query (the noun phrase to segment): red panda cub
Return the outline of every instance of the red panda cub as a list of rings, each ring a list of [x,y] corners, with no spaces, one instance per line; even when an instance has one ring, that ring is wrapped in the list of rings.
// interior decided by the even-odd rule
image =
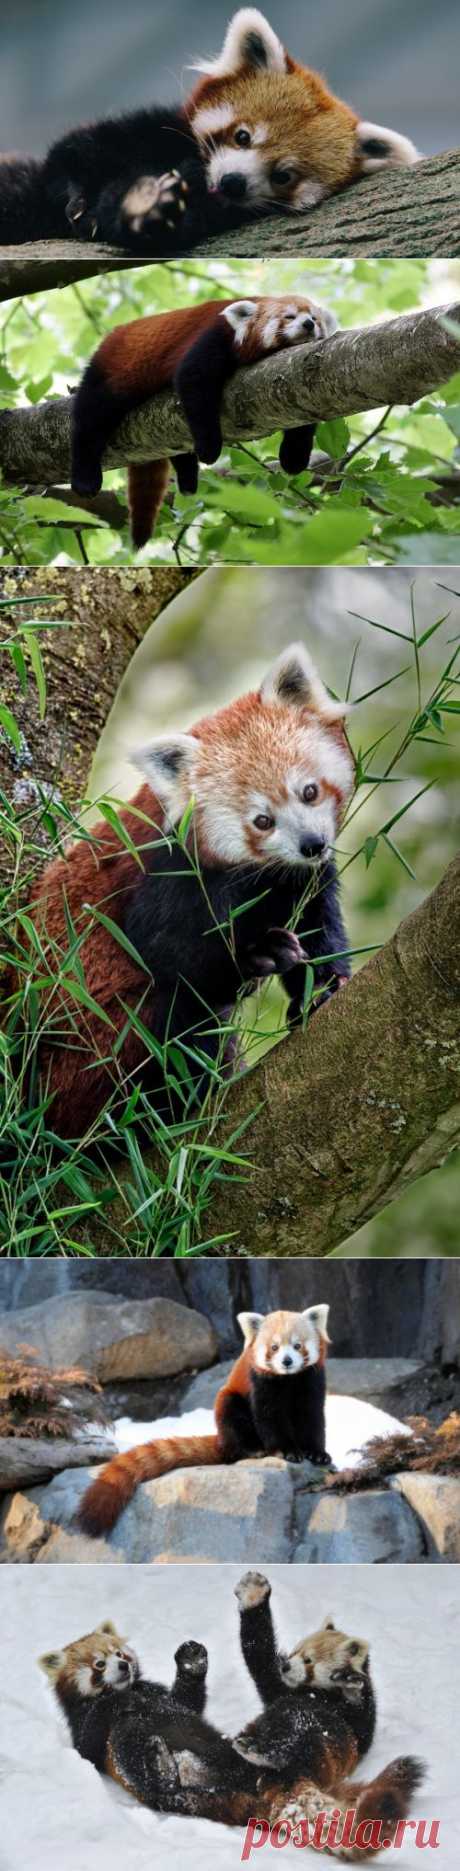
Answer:
[[[220,412],[224,384],[238,368],[255,362],[275,352],[327,337],[337,328],[334,315],[305,298],[290,294],[276,297],[217,300],[137,320],[112,330],[99,346],[86,369],[72,404],[72,487],[80,496],[95,496],[102,484],[102,455],[125,417],[167,387],[175,387],[191,432],[194,450],[176,456],[174,464],[181,493],[196,492],[199,462],[214,463],[222,447]],[[128,490],[133,543],[138,550],[149,540],[169,482],[170,464],[166,459],[128,465]],[[280,463],[287,473],[296,474],[308,466],[315,426],[305,423],[286,433],[281,446]]]
[[[411,141],[403,135],[360,118],[355,110],[332,94],[322,77],[290,56],[262,13],[256,8],[243,8],[231,20],[220,56],[215,61],[200,61],[195,68],[204,75],[185,107],[206,163],[208,190],[253,213],[278,208],[291,213],[306,211],[329,195],[341,190],[360,176],[391,166],[410,166],[418,160],[418,153]]]
[[[171,1087],[162,1062],[162,1049],[181,1041],[193,1046],[188,1068],[196,1102],[202,1100],[217,1060],[232,1066],[232,1046],[226,1040],[237,1000],[268,974],[279,974],[285,984],[290,1022],[303,1018],[308,959],[313,963],[315,988],[324,1000],[343,984],[350,971],[333,848],[354,780],[353,760],[344,729],[345,706],[328,695],[303,644],[283,649],[259,686],[184,732],[164,734],[134,755],[145,782],[120,817],[142,863],[124,845],[115,825],[99,824],[46,867],[35,888],[31,908],[51,965],[52,987],[40,990],[44,1022],[39,1055],[43,1089],[51,1094],[50,1125],[59,1136],[87,1136],[111,1099],[111,1117],[137,1089],[140,1121],[144,1095],[168,1122],[172,1113]],[[81,942],[78,959],[92,1004],[79,1010],[78,1027],[69,987],[69,916]],[[139,958],[139,963],[97,916],[99,912],[126,933]],[[193,1114],[192,1090],[182,1092],[181,1117]],[[187,833],[180,839],[177,832],[188,810]],[[142,1028],[154,1037],[151,1048],[142,1039]]]
[[[140,1446],[112,1459],[86,1490],[78,1511],[79,1525],[94,1537],[110,1531],[140,1482],[158,1477],[178,1467],[228,1464],[253,1454],[280,1454],[293,1462],[308,1460],[321,1467],[331,1463],[325,1447],[325,1363],[329,1341],[327,1333],[328,1305],[319,1304],[300,1312],[280,1311],[264,1316],[258,1313],[241,1313],[238,1318],[244,1339],[244,1349],[216,1398],[214,1409],[216,1430],[212,1436],[162,1438]]]

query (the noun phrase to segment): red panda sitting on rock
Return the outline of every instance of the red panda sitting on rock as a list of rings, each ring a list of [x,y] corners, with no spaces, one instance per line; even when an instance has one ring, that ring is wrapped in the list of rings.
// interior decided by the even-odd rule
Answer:
[[[275,352],[329,336],[337,326],[334,316],[308,299],[290,294],[284,296],[213,301],[137,320],[112,330],[104,339],[88,364],[72,404],[72,489],[83,497],[96,495],[102,484],[102,455],[124,418],[165,388],[174,386],[191,431],[195,451],[176,455],[174,463],[180,491],[184,494],[196,492],[199,462],[214,463],[222,447],[220,408],[225,383],[239,367],[255,362]],[[166,458],[151,462],[131,463],[128,470],[129,502],[133,543],[138,550],[149,540],[169,482],[170,464]],[[286,473],[297,474],[308,466],[316,425],[302,424],[284,434],[279,460]]]
[[[112,1528],[140,1482],[155,1478],[178,1467],[228,1464],[253,1454],[280,1454],[292,1461],[308,1460],[319,1466],[331,1465],[325,1446],[325,1363],[329,1341],[327,1332],[328,1304],[318,1304],[301,1312],[277,1311],[265,1317],[258,1313],[242,1313],[237,1316],[244,1338],[244,1349],[214,1401],[215,1432],[212,1436],[160,1438],[113,1458],[87,1489],[79,1508],[78,1519],[81,1529],[95,1536],[104,1534]]]
[[[39,1057],[44,1087],[53,1095],[49,1122],[59,1136],[83,1137],[98,1120],[108,1100],[121,1103],[137,1086],[168,1119],[172,1107],[162,1050],[181,1041],[187,1049],[189,1071],[199,1099],[216,1062],[233,1056],[223,1043],[239,993],[250,992],[258,979],[277,972],[286,984],[290,1021],[302,1017],[308,957],[313,962],[315,986],[327,998],[348,976],[347,942],[339,902],[333,845],[353,786],[354,764],[344,729],[345,706],[328,695],[303,644],[284,649],[258,688],[196,724],[191,733],[162,735],[135,756],[146,781],[121,815],[123,834],[106,821],[47,866],[34,892],[33,912],[53,981],[40,989],[44,1031]],[[69,927],[79,939],[79,966],[90,1003],[79,1004],[77,1026],[69,963]],[[140,962],[98,917],[99,912],[126,934]],[[183,838],[173,835],[189,811]],[[136,853],[124,848],[123,835],[134,842]],[[137,1008],[143,1025],[136,1029]]]

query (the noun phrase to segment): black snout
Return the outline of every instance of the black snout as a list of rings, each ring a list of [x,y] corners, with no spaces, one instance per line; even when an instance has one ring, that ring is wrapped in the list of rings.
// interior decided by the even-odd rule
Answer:
[[[120,1658],[119,1663],[119,1674],[124,1677],[129,1676],[130,1666],[128,1661]]]
[[[245,177],[238,171],[223,174],[220,179],[219,184],[219,191],[232,200],[237,201],[243,200],[247,191],[247,185]]]
[[[291,1368],[293,1362],[290,1352],[284,1354],[281,1361],[283,1369],[288,1370]]]
[[[310,314],[305,316],[302,322],[302,329],[307,333],[311,333],[315,328],[315,318]]]
[[[320,859],[325,849],[325,837],[319,834],[311,833],[301,842],[300,849],[302,857],[314,860]]]

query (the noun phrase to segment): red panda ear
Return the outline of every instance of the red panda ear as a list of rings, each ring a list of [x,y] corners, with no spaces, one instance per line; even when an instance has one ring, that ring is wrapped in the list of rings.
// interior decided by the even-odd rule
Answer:
[[[38,1665],[44,1672],[52,1683],[55,1681],[59,1673],[64,1653],[61,1651],[46,1653],[37,1659]]]
[[[421,159],[419,153],[411,141],[403,135],[385,127],[361,119],[356,126],[356,133],[360,173],[371,173],[383,167],[411,166]]]
[[[245,1344],[250,1345],[256,1336],[260,1327],[263,1322],[264,1316],[258,1313],[252,1312],[243,1312],[237,1315],[237,1320],[243,1333]]]
[[[220,55],[214,60],[194,61],[194,69],[218,79],[233,75],[245,69],[251,70],[285,72],[288,68],[288,58],[282,44],[264,16],[258,9],[250,7],[239,9],[230,21]]]
[[[348,704],[335,701],[328,693],[316,671],[306,647],[301,643],[296,643],[283,650],[268,672],[261,686],[260,695],[262,702],[302,708],[307,707],[327,724],[342,721],[348,710]]]
[[[147,746],[133,751],[130,756],[133,763],[145,776],[164,809],[168,822],[172,824],[181,816],[193,791],[193,777],[198,746],[196,737],[183,733],[158,737]]]

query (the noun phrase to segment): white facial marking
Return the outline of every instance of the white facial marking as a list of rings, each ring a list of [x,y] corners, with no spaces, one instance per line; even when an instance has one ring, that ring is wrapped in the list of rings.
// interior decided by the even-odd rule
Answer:
[[[362,119],[357,126],[356,132],[358,147],[362,150],[361,159],[361,173],[372,173],[382,167],[403,166],[411,166],[421,160],[420,154],[410,139],[392,130]],[[374,141],[387,146],[381,154],[368,153],[362,145]]]
[[[211,153],[207,166],[208,183],[212,189],[218,189],[223,177],[238,173],[244,176],[247,185],[246,200],[259,201],[272,200],[272,190],[264,169],[263,158],[254,147],[248,148],[227,147]],[[244,208],[244,201],[240,205]]]
[[[216,77],[230,75],[237,71],[246,63],[253,63],[257,69],[260,62],[251,58],[247,43],[253,35],[263,44],[265,55],[265,64],[262,69],[285,72],[286,68],[286,57],[283,46],[261,12],[255,8],[243,8],[238,11],[230,22],[220,55],[214,60],[208,61],[202,60],[194,62],[194,69]]]
[[[201,107],[193,118],[193,129],[198,138],[213,134],[228,128],[234,120],[234,108],[222,102],[213,106]]]

